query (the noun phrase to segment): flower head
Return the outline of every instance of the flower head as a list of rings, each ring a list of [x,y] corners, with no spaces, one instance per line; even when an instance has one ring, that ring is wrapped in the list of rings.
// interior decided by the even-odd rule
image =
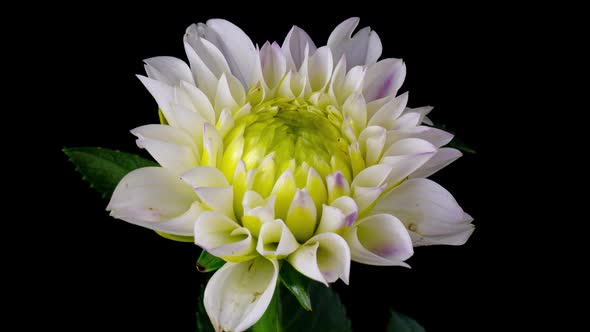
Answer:
[[[318,48],[303,29],[293,26],[282,45],[267,42],[259,49],[242,30],[228,21],[216,19],[188,27],[184,39],[189,65],[174,57],[158,57],[145,60],[146,77],[138,76],[157,102],[161,112],[162,124],[147,125],[132,130],[139,147],[146,149],[161,166],[138,169],[125,176],[118,185],[107,208],[114,217],[167,234],[193,237],[196,245],[228,262],[212,277],[205,291],[205,307],[216,330],[243,331],[260,319],[271,299],[277,282],[279,260],[285,260],[305,276],[327,285],[340,279],[348,284],[351,259],[364,264],[408,266],[404,261],[413,255],[413,246],[437,244],[462,245],[473,231],[472,220],[445,189],[425,178],[460,157],[461,153],[455,149],[442,147],[452,139],[452,134],[423,124],[432,107],[407,108],[408,94],[397,94],[406,74],[405,64],[399,59],[380,59],[382,45],[375,31],[365,28],[351,36],[359,20],[352,17],[335,28],[325,46]]]

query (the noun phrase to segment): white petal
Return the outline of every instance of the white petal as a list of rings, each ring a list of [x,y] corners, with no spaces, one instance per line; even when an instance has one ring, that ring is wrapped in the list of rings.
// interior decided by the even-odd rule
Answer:
[[[364,129],[367,123],[367,119],[366,104],[365,100],[362,94],[356,93],[352,93],[349,97],[345,102],[343,106],[343,116],[350,116],[354,122],[359,132]]]
[[[313,41],[306,32],[297,26],[293,26],[293,27],[288,34],[285,39],[282,46],[282,50],[288,62],[291,69],[297,71],[301,66],[306,55],[305,51],[307,47],[309,54],[314,54],[317,48]]]
[[[343,86],[346,74],[346,57],[341,57],[338,61],[334,69],[329,85],[329,89],[328,91],[330,96],[336,104],[340,105],[343,100],[338,98],[342,95]]]
[[[233,190],[231,186],[225,187],[201,187],[195,188],[195,192],[203,203],[209,208],[214,211],[218,212],[231,218],[235,219],[233,208]]]
[[[171,170],[177,174],[181,174],[187,170],[198,165],[199,154],[194,142],[188,134],[181,130],[167,125],[147,125],[133,129],[131,132],[138,137],[137,144],[140,148],[145,148],[159,164],[166,168]]]
[[[205,211],[204,207],[198,202],[193,202],[189,209],[184,213],[177,217],[166,220],[155,222],[148,222],[132,218],[124,215],[120,216],[115,212],[110,215],[114,217],[122,219],[130,223],[147,228],[152,230],[180,236],[192,237],[194,232],[193,230],[195,222],[201,213]]]
[[[459,150],[451,148],[442,148],[437,151],[435,155],[431,158],[419,169],[410,175],[411,178],[427,177],[435,173],[441,169],[445,167],[463,155]]]
[[[378,214],[363,219],[344,236],[350,248],[351,252],[352,260],[362,263],[372,265],[399,265],[408,267],[408,265],[402,262],[412,256],[413,252],[412,241],[404,225],[396,218],[388,214]]]
[[[166,84],[161,82],[141,75],[137,75],[138,78],[146,88],[156,101],[159,107],[168,121],[168,123],[174,126],[176,125],[175,119],[171,111],[171,106],[175,101],[175,97],[174,88]]]
[[[385,186],[373,187],[362,187],[358,186],[354,188],[354,193],[353,197],[358,206],[359,212],[361,213],[365,211],[365,209],[369,208],[380,196],[386,188]]]
[[[344,197],[340,197],[330,204],[331,206],[336,207],[344,213],[345,217],[345,226],[351,226],[356,220],[358,216],[358,206],[355,201],[351,198],[347,196],[342,196]]]
[[[209,122],[209,123],[214,124],[216,119],[215,112],[211,103],[205,93],[196,87],[190,84],[182,82],[181,86],[182,92],[184,92],[190,100],[194,110],[203,118]]]
[[[348,69],[357,65],[369,65],[375,63],[380,56],[382,51],[382,46],[378,35],[367,26],[359,31],[351,38],[352,33],[358,24],[359,19],[353,17],[343,22],[337,26],[330,36],[327,44],[333,51],[335,59],[339,59],[344,54],[348,63]]]
[[[313,54],[309,60],[308,69],[310,87],[313,92],[321,91],[325,88],[329,81],[332,73],[333,67],[333,61],[330,49],[324,46],[320,48]]]
[[[423,236],[417,233],[411,231],[409,232],[413,243],[415,247],[421,246],[436,245],[462,245],[467,242],[467,241],[475,229],[471,224],[470,227],[465,227],[464,229],[460,229],[454,230],[451,235],[433,236]]]
[[[255,241],[248,230],[226,216],[217,212],[205,211],[200,214],[194,225],[194,243],[213,255],[231,261],[238,261],[247,259],[255,256]]]
[[[401,130],[414,127],[419,125],[421,122],[421,116],[419,113],[411,112],[410,112],[402,114],[395,122],[394,125],[391,129],[396,130]]]
[[[315,205],[313,200],[307,191],[305,190],[296,189],[296,191],[291,204],[287,213],[286,223],[298,241],[303,242],[310,238],[313,234],[316,227],[317,213]]]
[[[437,151],[436,147],[427,141],[415,138],[408,138],[399,141],[391,145],[383,155],[382,164],[387,164],[392,166],[392,171],[389,175],[387,181],[390,186],[401,181],[418,169],[434,156]]]
[[[216,114],[217,119],[223,108],[228,108],[232,109],[237,107],[240,105],[236,101],[232,95],[228,81],[228,80],[225,74],[222,75],[218,82],[216,95],[215,96],[215,100],[214,107]]]
[[[315,234],[326,233],[331,233],[335,232],[345,226],[345,216],[343,212],[339,209],[335,207],[329,206],[324,204],[322,208],[322,216],[318,227]]]
[[[172,86],[177,86],[182,81],[188,82],[194,84],[194,82],[190,68],[185,62],[175,57],[162,56],[160,57],[155,57],[143,60],[147,65],[148,70],[147,71],[149,77],[155,79]]]
[[[336,199],[342,196],[346,196],[350,195],[350,187],[348,182],[341,172],[337,170],[337,172],[330,174],[326,177],[327,188],[328,192],[328,203],[332,203]]]
[[[358,17],[351,17],[341,23],[335,28],[331,34],[328,39],[327,45],[329,46],[338,44],[350,38],[354,30],[358,24],[360,20]]]
[[[316,234],[328,232],[335,232],[344,227],[350,227],[356,220],[358,213],[358,207],[355,201],[351,198],[347,196],[342,196],[335,200],[330,206],[324,204],[323,207],[322,216]]]
[[[107,209],[116,218],[138,224],[142,222],[142,226],[155,229],[144,223],[162,222],[180,217],[186,213],[197,199],[197,197],[190,187],[183,182],[169,170],[159,167],[148,167],[135,170],[126,175],[119,183],[113,193]],[[183,228],[179,228],[176,233],[181,233]],[[174,229],[170,227],[169,231]]]
[[[206,311],[216,332],[228,331],[237,332],[244,331],[257,322],[264,313],[271,301],[277,283],[279,268],[277,260],[260,257],[253,260],[239,263],[227,263],[215,273],[208,283],[204,295],[204,303]]]
[[[442,130],[436,128],[424,126],[418,126],[416,127],[412,127],[400,130],[389,130],[387,133],[386,146],[389,146],[395,142],[405,138],[417,138],[425,140],[431,143],[438,148],[447,144],[451,141],[454,135]]]
[[[376,164],[380,160],[386,141],[386,131],[383,127],[379,126],[369,126],[360,133],[358,142],[361,153],[365,160],[366,166],[370,166]]]
[[[223,173],[219,169],[207,166],[200,167],[196,167],[188,171],[181,175],[181,179],[190,185],[194,188],[205,187],[224,187],[229,186],[229,184]]]
[[[382,213],[392,214],[401,220],[409,230],[415,233],[418,240],[413,245],[436,244],[444,244],[459,245],[464,243],[472,231],[473,225],[471,224],[472,218],[463,211],[451,194],[442,187],[434,182],[427,179],[418,178],[407,180],[377,201],[371,212],[375,214]]]
[[[200,156],[202,152],[203,140],[203,133],[202,129],[204,124],[206,120],[202,118],[199,114],[181,105],[177,104],[172,104],[172,111],[176,119],[177,119],[175,128],[179,128],[185,131],[190,136],[195,147],[197,151],[198,156]]]
[[[287,61],[281,50],[280,46],[275,42],[271,44],[267,41],[260,51],[260,58],[264,80],[267,86],[272,89],[278,84],[285,74],[287,69]]]
[[[285,220],[287,216],[295,194],[296,192],[296,185],[294,177],[291,170],[287,169],[276,181],[271,194],[276,197],[275,209],[275,213],[276,217]]]
[[[208,97],[210,101],[214,100],[218,78],[209,68],[203,61],[199,56],[191,45],[185,40],[184,46],[191,69],[197,85],[199,89],[205,93]]]
[[[261,225],[257,246],[257,251],[262,255],[267,257],[280,259],[286,257],[297,249],[299,245],[297,241],[289,229],[282,220],[278,219],[266,222]]]
[[[257,58],[256,50],[251,40],[240,28],[228,21],[221,19],[212,19],[207,21],[207,27],[204,32],[204,37],[212,43],[219,49],[226,59],[232,74],[242,83],[244,87],[249,87],[252,82],[254,64]]]
[[[413,108],[409,108],[409,107],[405,109],[404,113],[414,113],[418,114],[419,118],[419,124],[429,122],[427,121],[425,122],[424,120],[429,113],[433,110],[433,106],[423,106],[425,107]]]
[[[406,73],[406,69],[405,65],[401,59],[388,58],[380,61],[368,68],[364,83],[364,91],[365,99],[369,102],[390,96],[395,96],[397,92],[403,83]]]
[[[186,31],[184,39],[194,50],[199,57],[207,67],[216,77],[220,77],[221,73],[230,73],[229,65],[221,52],[217,47],[207,40],[201,37],[196,24],[192,24]]]
[[[202,165],[215,167],[220,164],[223,156],[223,142],[222,138],[220,134],[214,126],[206,122],[203,126],[203,150],[201,162]]]
[[[370,119],[367,126],[373,126],[371,125],[380,126],[389,130],[395,126],[395,120],[401,115],[407,104],[408,98],[408,94],[407,92],[395,98],[394,98],[377,111]]]
[[[354,92],[360,92],[363,86],[364,78],[366,74],[366,66],[355,66],[350,69],[346,74],[342,88],[339,92],[342,98],[346,98]]]
[[[245,194],[242,203],[244,211],[244,215],[249,216],[254,216],[259,218],[263,223],[274,220],[274,216],[275,212],[274,209],[276,197],[272,195],[265,199],[256,192],[249,190]]]
[[[289,263],[298,271],[308,277],[319,282],[326,284],[334,282],[340,278],[348,285],[350,265],[350,250],[345,240],[340,236],[334,233],[322,233],[311,238],[288,258]]]
[[[378,164],[369,167],[360,172],[353,180],[352,185],[353,189],[357,187],[376,187],[380,186],[384,184],[393,168],[391,165],[383,164]]]
[[[232,112],[227,108],[226,108],[222,110],[218,120],[215,126],[221,137],[224,138],[230,131],[230,130],[234,128],[235,122],[234,117],[233,119]]]

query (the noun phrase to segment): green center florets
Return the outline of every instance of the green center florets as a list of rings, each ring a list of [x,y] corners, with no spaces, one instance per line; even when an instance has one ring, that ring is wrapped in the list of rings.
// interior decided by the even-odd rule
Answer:
[[[247,170],[259,167],[265,158],[271,154],[277,169],[275,179],[285,170],[289,168],[294,170],[303,165],[313,167],[323,178],[337,169],[349,174],[350,163],[348,153],[348,141],[341,133],[342,114],[333,105],[316,105],[302,99],[280,97],[257,105],[253,108],[250,114],[236,121],[234,129],[228,134],[225,142],[226,146],[238,137],[243,136],[244,140],[243,152],[241,158],[245,164]]]

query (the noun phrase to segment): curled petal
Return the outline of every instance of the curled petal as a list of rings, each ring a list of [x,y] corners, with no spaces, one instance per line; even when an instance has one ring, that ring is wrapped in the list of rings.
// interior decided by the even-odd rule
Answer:
[[[364,129],[359,136],[359,146],[361,153],[365,160],[366,166],[370,166],[376,164],[381,158],[386,141],[386,131],[383,127],[379,126],[371,126]]]
[[[382,44],[377,34],[368,27],[364,28],[359,31],[351,38],[352,33],[359,23],[359,18],[353,17],[343,22],[334,29],[328,40],[328,46],[332,49],[335,59],[339,59],[343,54],[346,58],[349,65],[347,69],[359,65],[369,65],[375,63],[380,56],[382,51]]]
[[[450,193],[434,182],[427,179],[417,178],[407,180],[377,201],[371,212],[376,214],[385,213],[393,215],[400,219],[410,231],[414,242],[414,246],[438,244],[461,245],[465,243],[473,231],[472,218],[462,210]]]
[[[328,194],[328,203],[332,203],[336,199],[342,196],[346,196],[350,195],[350,187],[348,182],[344,176],[339,170],[327,176],[326,178]]]
[[[153,97],[162,111],[169,124],[176,127],[177,124],[174,115],[171,110],[172,104],[174,104],[176,99],[173,87],[169,85],[154,79],[139,75],[136,75],[137,77],[142,83]]]
[[[312,92],[321,91],[325,88],[329,81],[332,73],[333,67],[333,61],[330,49],[326,47],[321,47],[313,54],[309,60],[309,65],[308,63],[309,71],[308,70],[309,77],[309,81]]]
[[[352,188],[361,187],[378,187],[384,184],[387,180],[389,175],[392,171],[392,166],[385,164],[378,164],[367,168],[360,172],[354,179],[352,183]]]
[[[260,51],[260,58],[262,69],[263,77],[267,86],[272,89],[278,84],[286,72],[287,68],[287,61],[284,56],[279,45],[275,43],[271,44],[268,42],[266,42]]]
[[[191,137],[185,131],[166,125],[146,125],[141,127],[136,128],[131,131],[138,138],[136,142],[140,148],[145,148],[159,164],[177,174],[181,174],[192,167],[199,165],[199,153],[195,144]]]
[[[412,178],[425,178],[435,173],[441,169],[445,167],[463,155],[459,150],[451,148],[442,148],[437,151],[435,155],[417,170],[409,176]]]
[[[407,104],[408,100],[408,94],[407,92],[397,97],[392,99],[384,105],[373,115],[371,117],[368,124],[369,126],[373,125],[380,126],[388,130],[395,128],[396,119],[401,115],[405,108]]]
[[[390,186],[398,183],[417,170],[427,162],[435,155],[437,151],[436,147],[427,141],[415,138],[408,138],[399,141],[391,145],[383,155],[382,164],[386,164],[392,166],[392,171],[388,176],[387,182]]]
[[[208,282],[204,295],[204,303],[206,311],[216,332],[228,331],[243,332],[259,320],[266,310],[271,301],[277,283],[279,267],[277,260],[260,257],[255,259],[239,263],[227,263],[217,271]]]
[[[208,208],[212,210],[220,213],[233,219],[235,219],[233,207],[233,189],[230,185],[225,187],[201,187],[195,188],[195,191],[202,203]]]
[[[175,119],[177,119],[176,124],[177,128],[184,130],[192,139],[191,145],[194,144],[199,156],[200,156],[202,152],[203,142],[203,133],[202,129],[205,121],[200,114],[189,109],[184,106],[175,103],[172,107],[172,111],[174,115]]]
[[[255,256],[255,241],[248,229],[242,227],[233,220],[222,214],[210,211],[205,211],[200,214],[194,225],[194,243],[213,255],[229,261],[241,261],[249,259]]]
[[[185,42],[192,47],[195,52],[210,71],[213,74],[218,78],[223,73],[229,73],[230,71],[229,66],[225,58],[219,49],[209,41],[202,37],[197,24],[193,24],[187,28],[184,38]]]
[[[386,142],[386,146],[389,146],[394,143],[400,140],[407,138],[417,138],[425,140],[429,142],[435,146],[435,147],[439,148],[449,143],[453,139],[454,135],[445,131],[436,128],[424,126],[418,126],[399,130],[389,130],[387,133]]]
[[[326,284],[334,282],[339,278],[347,284],[349,280],[350,260],[350,250],[345,240],[340,236],[334,233],[322,233],[311,238],[296,251],[288,257],[289,263],[298,271],[308,277],[319,282]]]
[[[257,58],[257,52],[250,38],[238,27],[229,21],[221,19],[212,19],[207,21],[206,25],[200,25],[202,36],[216,46],[221,52],[226,60],[233,75],[241,82],[244,87],[250,86],[254,73],[254,64]]]
[[[183,82],[180,90],[188,99],[192,105],[192,109],[196,111],[202,118],[211,124],[214,124],[216,119],[216,115],[213,107],[206,94],[202,91],[196,87],[190,84]]]
[[[279,219],[266,222],[261,225],[257,246],[257,251],[262,255],[266,257],[273,257],[279,259],[286,257],[296,250],[299,245],[297,241],[287,226]]]
[[[403,83],[406,73],[406,69],[405,65],[401,59],[388,58],[380,61],[368,68],[364,83],[364,95],[367,102],[370,102],[390,96],[395,96],[397,92]]]
[[[269,222],[274,220],[274,216],[275,196],[271,196],[265,199],[256,192],[249,190],[244,194],[243,201],[243,215],[241,219],[242,224],[250,230],[254,236],[259,237],[260,228],[263,223]]]
[[[322,215],[316,234],[328,232],[337,232],[344,227],[349,227],[356,221],[358,214],[358,207],[355,201],[351,198],[347,196],[343,196],[336,199],[330,206],[326,205],[323,205]]]
[[[286,170],[276,181],[272,191],[272,195],[276,196],[275,213],[276,217],[281,219],[286,220],[287,214],[289,210],[294,196],[296,191],[296,183],[293,174],[291,170]]]
[[[309,194],[305,189],[301,190],[297,189],[287,214],[286,223],[298,241],[303,242],[310,238],[313,234],[316,226],[317,211],[313,200]]]
[[[183,81],[194,84],[194,82],[190,68],[185,62],[175,57],[162,56],[160,57],[155,57],[144,60],[148,77],[162,82],[172,86],[177,86]]]
[[[148,167],[135,170],[126,175],[119,183],[115,189],[107,208],[113,217],[148,228],[178,235],[189,235],[186,231],[194,222],[200,211],[200,206],[193,204],[197,201],[197,197],[190,187],[183,182],[169,170],[159,167]]]
[[[221,163],[223,155],[223,140],[220,134],[214,126],[209,123],[204,123],[203,128],[203,151],[201,159],[201,165],[215,167]]]
[[[203,60],[199,56],[193,47],[185,40],[184,44],[184,48],[188,58],[192,73],[198,86],[200,90],[205,93],[210,101],[214,101],[216,89],[218,78],[211,70]]]
[[[297,71],[301,66],[306,55],[306,49],[309,54],[314,54],[317,48],[313,41],[306,32],[297,26],[294,26],[287,35],[282,45],[282,49],[291,69]]]
[[[216,168],[205,166],[201,167],[196,167],[188,171],[181,175],[181,179],[190,185],[194,188],[205,187],[225,187],[230,185],[227,180],[221,171]]]
[[[352,260],[362,263],[372,265],[399,265],[408,267],[408,265],[402,262],[412,256],[413,252],[412,242],[409,234],[402,222],[390,215],[386,214],[378,214],[362,219],[348,232],[344,236],[351,249]]]
[[[345,102],[343,106],[343,114],[345,117],[348,116],[353,120],[355,127],[359,132],[366,127],[367,121],[367,116],[366,105],[365,100],[362,94],[357,93],[353,93]]]

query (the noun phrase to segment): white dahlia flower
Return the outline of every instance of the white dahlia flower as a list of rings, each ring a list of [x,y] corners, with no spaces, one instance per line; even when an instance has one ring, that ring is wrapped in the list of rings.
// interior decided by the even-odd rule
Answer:
[[[406,65],[398,58],[379,59],[383,48],[378,35],[367,27],[352,35],[360,19],[350,18],[337,26],[324,46],[318,48],[305,31],[294,25],[281,45],[267,42],[259,49],[240,28],[227,21],[216,19],[190,26],[183,38],[189,64],[175,57],[156,57],[145,60],[146,77],[138,76],[160,107],[162,124],[151,124],[134,129],[138,146],[147,150],[162,167],[146,167],[131,172],[120,181],[107,208],[114,217],[166,234],[193,238],[196,245],[228,262],[212,276],[205,290],[204,305],[216,331],[244,331],[262,316],[270,302],[276,286],[281,260],[285,260],[303,275],[327,285],[339,279],[348,284],[351,260],[365,264],[408,266],[403,262],[413,255],[413,246],[438,244],[459,245],[464,243],[473,231],[472,218],[462,210],[450,193],[427,177],[462,156],[458,150],[443,147],[453,138],[448,132],[424,125],[431,107],[408,108],[408,93],[396,95],[406,76]]]

